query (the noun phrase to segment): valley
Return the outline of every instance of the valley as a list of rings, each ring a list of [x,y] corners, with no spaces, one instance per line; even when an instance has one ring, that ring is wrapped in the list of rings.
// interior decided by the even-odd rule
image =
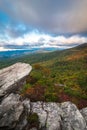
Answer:
[[[1,60],[0,63],[0,68],[6,67],[17,62],[23,62],[31,64],[33,66],[33,70],[32,71],[27,79],[27,83],[26,84],[21,92],[22,96],[28,97],[29,98],[33,101],[39,101],[37,100],[48,101],[52,102],[50,101],[60,102],[67,101],[69,100],[73,102],[80,108],[87,106],[87,43],[83,44],[74,48],[68,49],[66,50],[56,51],[48,53],[39,53],[30,55],[26,55],[19,57],[10,58],[5,60]]]

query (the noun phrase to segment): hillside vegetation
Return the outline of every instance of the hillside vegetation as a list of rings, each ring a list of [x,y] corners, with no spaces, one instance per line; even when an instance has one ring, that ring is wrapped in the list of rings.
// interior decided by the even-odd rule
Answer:
[[[67,101],[69,100],[73,102],[78,105],[79,109],[80,108],[87,106],[87,45],[86,43],[74,48],[61,51],[57,51],[49,53],[41,53],[23,56],[19,58],[10,59],[3,61],[5,60],[0,61],[0,68],[2,68],[6,66],[8,66],[16,62],[23,62],[31,64],[33,67],[33,69],[30,75],[27,79],[27,83],[26,84],[23,88],[21,92],[22,96],[25,96],[29,98],[33,101],[41,100],[46,101],[59,101],[57,102]]]

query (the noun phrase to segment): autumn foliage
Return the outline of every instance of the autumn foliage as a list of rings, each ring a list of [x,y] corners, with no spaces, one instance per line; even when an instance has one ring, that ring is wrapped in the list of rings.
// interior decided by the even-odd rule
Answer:
[[[32,73],[28,76],[26,80],[26,84],[23,89],[22,92],[22,96],[29,98],[32,101],[39,101],[56,102],[61,102],[70,101],[76,104],[80,109],[87,106],[87,93],[85,85],[86,84],[86,80],[85,75],[80,75],[78,79],[70,73],[68,72],[67,76],[65,75],[63,75],[62,79],[59,73],[57,76],[55,71],[53,74],[53,70],[51,73],[51,69],[47,67],[41,66],[40,64],[36,64],[33,66],[33,70]],[[83,86],[82,88],[78,85],[82,85]],[[68,77],[70,78],[68,83]],[[65,62],[63,65],[66,65]],[[61,65],[62,66],[62,62]]]

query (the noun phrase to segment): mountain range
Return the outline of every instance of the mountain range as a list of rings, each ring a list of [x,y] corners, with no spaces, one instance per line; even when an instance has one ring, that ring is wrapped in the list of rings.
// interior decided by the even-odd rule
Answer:
[[[7,59],[11,58],[20,57],[20,56],[32,54],[36,53],[40,53],[43,52],[41,53],[51,52],[56,50],[60,50],[62,49],[51,47],[47,47],[45,48],[34,48],[26,49],[22,50],[24,49],[18,50],[20,49],[14,50],[0,51],[0,58],[2,59],[6,59],[9,58]]]

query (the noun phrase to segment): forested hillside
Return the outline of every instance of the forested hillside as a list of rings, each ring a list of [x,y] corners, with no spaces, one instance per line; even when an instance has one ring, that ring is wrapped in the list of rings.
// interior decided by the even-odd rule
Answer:
[[[12,64],[16,62],[20,62],[30,63],[33,67],[33,69],[30,75],[27,80],[27,84],[24,86],[22,91],[21,94],[28,97],[33,101],[43,100],[48,101],[56,101],[60,102],[70,100],[79,106],[79,108],[81,108],[85,106],[87,106],[87,43],[86,43],[71,49],[59,51],[57,51],[49,53],[41,53],[30,55],[23,56],[19,58],[16,58],[7,60],[3,61],[5,60],[0,61],[0,68],[11,65]]]

